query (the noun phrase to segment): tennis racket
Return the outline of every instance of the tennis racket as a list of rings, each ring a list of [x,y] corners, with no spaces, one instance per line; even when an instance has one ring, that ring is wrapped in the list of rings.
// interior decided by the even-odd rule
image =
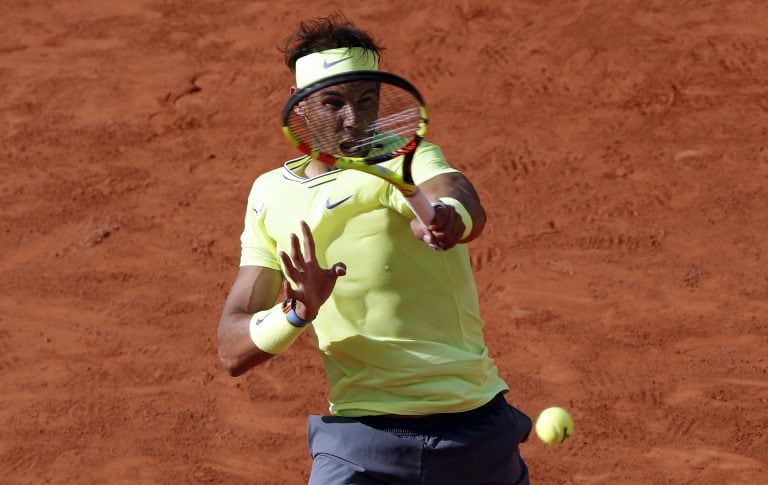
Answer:
[[[313,159],[340,169],[358,170],[378,177],[390,183],[399,190],[418,219],[427,227],[434,217],[434,209],[427,198],[414,182],[411,171],[413,156],[427,129],[427,112],[421,95],[413,85],[399,76],[379,71],[355,71],[325,78],[294,93],[287,102],[282,113],[284,134],[294,146]],[[403,155],[402,174],[379,164]]]

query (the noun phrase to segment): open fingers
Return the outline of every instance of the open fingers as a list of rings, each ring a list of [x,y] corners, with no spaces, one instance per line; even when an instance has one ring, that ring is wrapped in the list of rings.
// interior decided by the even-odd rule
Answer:
[[[292,260],[286,252],[280,251],[278,255],[283,265],[284,270],[286,274],[291,280],[296,281],[300,277],[300,272],[298,268],[294,265]]]
[[[279,255],[289,277],[295,281],[299,275],[307,270],[308,265],[313,264],[316,260],[315,243],[310,229],[308,225],[305,221],[300,221],[304,249],[302,253],[302,245],[297,234],[291,232],[290,237],[291,248],[290,251],[290,257],[285,252],[281,252]]]
[[[306,267],[305,262],[304,256],[302,253],[299,239],[296,234],[292,233],[290,236],[291,244],[291,258],[294,266],[300,271],[304,271]]]
[[[313,236],[311,231],[307,223],[303,219],[300,223],[302,232],[304,239],[304,256],[307,262],[315,261],[316,259],[315,244]]]

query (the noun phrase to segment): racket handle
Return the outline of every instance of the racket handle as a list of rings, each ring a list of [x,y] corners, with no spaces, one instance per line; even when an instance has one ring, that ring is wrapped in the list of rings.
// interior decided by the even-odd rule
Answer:
[[[435,213],[434,208],[422,191],[417,189],[412,195],[404,197],[406,201],[420,222],[426,227],[432,222]]]

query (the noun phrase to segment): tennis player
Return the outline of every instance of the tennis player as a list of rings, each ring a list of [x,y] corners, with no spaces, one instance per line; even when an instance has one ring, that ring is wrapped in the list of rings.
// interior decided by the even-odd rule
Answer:
[[[509,387],[500,377],[485,344],[477,292],[465,244],[481,235],[486,215],[471,181],[447,163],[439,147],[424,141],[413,159],[413,178],[435,206],[435,217],[427,229],[412,214],[399,190],[379,178],[353,170],[339,171],[308,157],[295,158],[258,177],[252,186],[246,209],[239,271],[223,308],[218,334],[220,362],[235,377],[287,350],[297,337],[311,328],[324,364],[329,388],[330,416],[309,416],[308,434],[312,465],[310,484],[424,483],[453,484],[528,483],[528,471],[518,447],[528,437],[532,421],[504,399]],[[382,50],[370,35],[338,15],[300,22],[298,30],[286,39],[284,50],[287,65],[295,76],[292,91],[335,73],[378,69]],[[372,121],[355,115],[355,103],[364,102],[361,92],[339,99],[341,115],[335,135],[341,147]]]

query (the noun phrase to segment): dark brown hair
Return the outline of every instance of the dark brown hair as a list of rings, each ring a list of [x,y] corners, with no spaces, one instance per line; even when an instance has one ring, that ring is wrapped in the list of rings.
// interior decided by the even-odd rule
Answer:
[[[301,21],[297,30],[285,39],[283,46],[280,50],[284,55],[286,65],[294,73],[297,59],[312,53],[330,49],[346,47],[361,47],[373,52],[380,58],[383,47],[379,46],[370,33],[358,28],[341,13],[337,12],[325,17]]]

